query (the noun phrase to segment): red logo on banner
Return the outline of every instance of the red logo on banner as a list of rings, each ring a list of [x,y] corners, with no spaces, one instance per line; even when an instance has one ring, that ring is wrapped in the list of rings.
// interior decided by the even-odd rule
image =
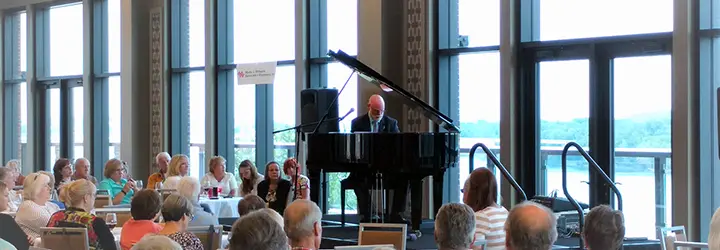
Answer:
[[[245,77],[245,76],[244,72],[240,72],[239,71],[238,76],[242,78]]]

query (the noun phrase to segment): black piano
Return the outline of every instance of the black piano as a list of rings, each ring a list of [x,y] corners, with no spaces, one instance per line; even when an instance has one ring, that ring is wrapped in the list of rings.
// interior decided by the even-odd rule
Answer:
[[[422,179],[428,176],[433,176],[434,204],[435,214],[442,204],[443,178],[446,169],[457,165],[459,160],[459,130],[448,117],[361,62],[341,51],[336,52],[330,51],[328,55],[352,69],[362,77],[392,95],[399,97],[409,107],[423,112],[425,116],[447,132],[370,133],[316,133],[307,135],[307,157],[306,164],[311,184],[310,196],[313,201],[319,204],[322,172],[343,172],[386,173],[399,174],[410,178],[410,191],[412,223],[412,230],[419,230],[422,213]]]

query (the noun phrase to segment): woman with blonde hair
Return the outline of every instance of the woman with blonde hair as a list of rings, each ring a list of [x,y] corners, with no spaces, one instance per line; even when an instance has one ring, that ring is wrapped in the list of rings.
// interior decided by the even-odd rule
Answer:
[[[1,213],[6,211],[11,212],[17,212],[18,206],[22,202],[19,198],[17,192],[13,190],[15,186],[14,175],[12,171],[8,168],[0,167],[0,183],[4,183],[8,193],[8,201],[6,209],[4,210],[0,210]]]
[[[50,202],[52,188],[51,177],[42,173],[32,173],[26,177],[23,187],[23,201],[20,205],[16,214],[15,220],[27,235],[33,238],[40,238],[40,228],[46,226],[52,214],[59,211],[59,207],[54,203]]]
[[[67,209],[56,212],[50,218],[47,227],[82,227],[87,229],[88,235],[88,242],[91,249],[117,249],[115,239],[108,226],[104,220],[90,213],[94,206],[97,191],[95,185],[91,182],[85,179],[80,179],[66,184],[62,186],[61,195],[61,200],[66,204]]]
[[[181,154],[177,154],[172,157],[168,167],[167,177],[163,183],[163,189],[175,189],[181,178],[188,175],[189,165],[188,156]]]
[[[233,174],[226,172],[226,160],[221,156],[212,157],[209,163],[209,171],[203,178],[201,182],[203,188],[210,187],[219,187],[221,190],[218,195],[223,196],[228,196],[232,197],[238,194],[237,189],[238,186],[235,178]]]
[[[98,184],[98,189],[107,190],[112,200],[112,204],[129,204],[135,192],[140,191],[140,189],[136,187],[134,180],[130,179],[130,180],[123,178],[123,172],[126,171],[123,163],[119,159],[115,158],[106,162],[104,172],[105,179]]]
[[[257,195],[257,187],[260,182],[264,180],[264,176],[258,173],[256,166],[249,160],[243,160],[239,165],[238,169],[241,180],[240,187],[240,195],[244,197],[249,194]]]

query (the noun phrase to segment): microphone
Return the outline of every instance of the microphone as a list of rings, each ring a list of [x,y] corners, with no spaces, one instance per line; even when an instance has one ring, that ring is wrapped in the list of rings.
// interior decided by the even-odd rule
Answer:
[[[339,119],[341,121],[343,120],[353,112],[356,110],[353,108],[351,108],[348,112]]]

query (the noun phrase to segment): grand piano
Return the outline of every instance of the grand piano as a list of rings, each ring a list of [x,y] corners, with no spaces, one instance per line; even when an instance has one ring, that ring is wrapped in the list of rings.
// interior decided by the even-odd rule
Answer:
[[[419,232],[422,216],[422,179],[428,176],[433,176],[433,200],[435,215],[442,204],[443,178],[446,169],[457,165],[459,158],[459,129],[453,124],[451,119],[423,101],[361,62],[341,51],[335,52],[331,50],[328,55],[353,70],[361,76],[384,91],[404,101],[404,104],[421,112],[446,132],[413,132],[391,133],[316,133],[307,135],[307,155],[306,164],[311,185],[310,196],[313,201],[319,204],[322,172],[359,172],[363,174],[388,173],[394,176],[400,175],[408,177],[410,181],[411,217],[411,230]]]

